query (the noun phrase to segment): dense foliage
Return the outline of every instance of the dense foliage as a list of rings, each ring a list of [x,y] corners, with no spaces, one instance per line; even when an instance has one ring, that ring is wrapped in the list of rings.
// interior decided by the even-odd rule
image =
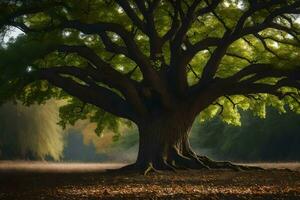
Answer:
[[[260,119],[247,112],[241,112],[241,118],[242,126],[225,125],[218,117],[200,124],[195,124],[192,133],[192,144],[194,148],[216,159],[220,160],[251,161],[297,161],[300,159],[299,155],[300,149],[298,145],[300,141],[299,128],[299,123],[300,117],[294,113],[288,112],[285,114],[279,114],[273,109],[268,109],[267,119]]]

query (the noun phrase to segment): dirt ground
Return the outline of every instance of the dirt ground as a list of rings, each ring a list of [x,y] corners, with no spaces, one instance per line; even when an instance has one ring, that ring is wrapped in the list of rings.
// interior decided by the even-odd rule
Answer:
[[[106,165],[96,169],[97,165],[89,166],[84,169],[85,165],[80,165],[81,169],[71,164],[66,164],[62,167],[52,166],[43,170],[27,165],[25,165],[21,168],[11,163],[11,168],[2,166],[0,161],[0,199],[20,199],[24,200],[37,199],[201,199],[209,200],[226,199],[230,200],[241,199],[256,199],[267,200],[279,199],[300,200],[300,177],[299,164],[295,165],[289,164],[278,164],[276,168],[285,168],[290,165],[293,170],[279,169],[270,169],[262,171],[245,171],[239,172],[219,170],[178,171],[177,173],[171,172],[165,172],[161,174],[152,174],[145,176],[137,174],[113,174],[103,172],[103,168],[115,168],[117,165],[110,167]],[[276,164],[261,164],[261,166],[268,168],[276,166]],[[28,166],[26,171],[23,167]]]

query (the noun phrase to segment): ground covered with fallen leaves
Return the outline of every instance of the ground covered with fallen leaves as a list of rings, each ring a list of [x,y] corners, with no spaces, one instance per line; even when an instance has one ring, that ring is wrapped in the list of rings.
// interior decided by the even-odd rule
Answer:
[[[0,171],[0,199],[20,199],[24,200],[31,199],[201,199],[205,200],[220,199],[259,199],[263,200],[272,199],[286,199],[293,200],[300,199],[300,172],[282,169],[270,170],[260,171],[246,171],[238,172],[226,170],[200,170],[196,171],[192,170],[187,171],[169,172],[150,174],[146,176],[135,174],[115,174],[98,171],[61,171],[63,172],[55,171]]]

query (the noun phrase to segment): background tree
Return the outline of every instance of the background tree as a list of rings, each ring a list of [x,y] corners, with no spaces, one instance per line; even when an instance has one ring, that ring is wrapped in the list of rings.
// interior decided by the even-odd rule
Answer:
[[[73,124],[79,119],[88,119],[99,124],[95,132],[99,134],[105,126],[115,128],[126,119],[135,123],[139,130],[139,151],[136,163],[125,168],[147,170],[151,169],[198,168],[217,168],[224,167],[238,169],[243,168],[226,162],[214,162],[204,156],[198,156],[191,150],[188,139],[189,130],[196,116],[202,111],[202,120],[222,112],[223,120],[230,123],[240,124],[238,109],[250,109],[263,118],[267,104],[273,106],[284,112],[284,105],[288,104],[293,111],[299,112],[299,92],[300,85],[299,60],[299,27],[297,15],[300,11],[300,1],[294,0],[263,1],[257,0],[240,1],[234,0],[114,0],[68,0],[16,1],[7,0],[0,3],[1,13],[0,23],[3,35],[9,27],[17,27],[26,33],[0,50],[0,62],[1,102],[17,99],[29,105],[35,102],[41,103],[51,98],[64,99],[69,102],[60,109],[61,115],[60,125]]]
[[[29,107],[21,105],[15,105],[12,103],[8,103],[1,106],[0,111],[0,160],[9,160],[13,159],[20,160],[20,159],[27,160],[44,160],[50,158],[57,161],[63,158],[64,142],[64,134],[61,128],[57,123],[59,119],[56,102],[50,101],[45,105],[37,105]]]
[[[219,117],[209,120],[204,123],[195,123],[192,130],[191,137],[191,145],[196,148],[195,151],[205,152],[208,155],[216,159],[227,160],[229,159],[238,162],[284,162],[282,161],[288,162],[300,160],[300,149],[299,145],[300,140],[299,129],[299,124],[300,116],[292,112],[288,112],[284,114],[280,114],[274,109],[269,108],[267,111],[267,115],[266,119],[261,119],[254,116],[248,111],[241,112],[241,120],[242,126],[238,126],[228,125],[222,122]]]

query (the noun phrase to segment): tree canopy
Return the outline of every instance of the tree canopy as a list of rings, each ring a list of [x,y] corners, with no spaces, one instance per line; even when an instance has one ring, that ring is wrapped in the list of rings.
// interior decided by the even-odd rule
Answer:
[[[87,119],[98,124],[96,133],[100,134],[104,128],[112,128],[117,131],[118,125],[126,119],[137,123],[160,110],[171,110],[181,102],[188,102],[196,113],[201,112],[200,119],[204,120],[220,114],[224,122],[240,125],[240,110],[252,110],[258,117],[266,117],[266,106],[273,106],[283,113],[287,107],[299,114],[300,64],[299,38],[300,28],[300,0],[290,0],[265,1],[257,0],[106,0],[43,0],[39,1],[29,0],[5,0],[0,3],[0,21],[1,35],[5,36],[14,26],[24,32],[20,37],[3,44],[0,50],[0,103],[14,100],[18,100],[27,105],[44,102],[52,98],[64,100],[64,105],[60,109],[61,125],[73,124],[80,119]]]

